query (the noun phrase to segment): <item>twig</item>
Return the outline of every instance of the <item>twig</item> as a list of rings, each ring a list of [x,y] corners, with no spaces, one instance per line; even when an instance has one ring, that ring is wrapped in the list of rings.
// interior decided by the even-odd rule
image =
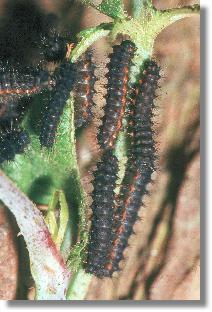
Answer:
[[[30,257],[32,274],[36,284],[36,297],[40,300],[65,300],[70,276],[65,264],[54,243],[51,237],[42,215],[35,205],[13,184],[9,178],[7,178],[0,170],[0,199],[10,210],[14,214],[22,235],[23,235],[29,252]]]

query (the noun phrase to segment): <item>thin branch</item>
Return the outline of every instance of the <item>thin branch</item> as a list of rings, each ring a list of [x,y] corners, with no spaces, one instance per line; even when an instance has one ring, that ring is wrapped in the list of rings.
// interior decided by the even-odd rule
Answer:
[[[179,8],[170,9],[158,11],[159,12],[163,15],[161,16],[166,16],[168,19],[169,17],[170,24],[173,23],[178,20],[182,19],[186,17],[190,17],[199,14],[200,10],[200,5],[196,4],[192,6],[190,6]]]
[[[67,300],[81,300],[85,299],[85,297],[89,289],[90,283],[92,279],[92,275],[90,274],[85,273],[85,271],[81,269],[73,276],[72,281],[69,286],[69,288],[67,294]]]
[[[0,171],[0,200],[8,207],[15,217],[21,233],[24,237],[30,257],[32,274],[36,284],[36,295],[38,300],[65,300],[70,277],[70,275],[63,260],[56,247],[51,237],[42,215],[35,205],[13,184],[13,182]]]

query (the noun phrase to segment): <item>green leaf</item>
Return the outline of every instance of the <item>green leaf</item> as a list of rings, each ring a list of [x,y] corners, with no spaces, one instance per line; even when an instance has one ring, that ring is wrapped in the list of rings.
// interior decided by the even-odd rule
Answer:
[[[114,19],[122,19],[126,18],[124,11],[123,1],[121,0],[103,0],[99,6],[96,8],[102,13],[103,13],[108,16]]]
[[[78,236],[78,229],[80,233],[80,240],[83,247],[81,250],[85,247],[87,240],[87,223],[85,211],[86,207],[85,194],[81,185],[80,176],[77,163],[77,159],[75,145],[74,116],[73,99],[71,98],[67,103],[58,128],[55,144],[51,151],[45,149],[41,150],[38,137],[35,133],[35,129],[31,129],[27,122],[31,125],[30,116],[27,117],[26,125],[31,137],[31,144],[27,151],[24,155],[17,155],[14,162],[4,163],[3,168],[4,172],[17,184],[22,191],[26,194],[35,202],[41,204],[48,205],[55,191],[60,189],[64,192],[69,208],[69,213],[71,209],[71,219],[68,220],[67,230],[61,247],[62,253],[68,257],[70,251],[72,236],[75,240]],[[55,221],[51,211],[51,219],[52,231],[57,232],[55,225]],[[34,110],[32,110],[33,117],[35,118]]]
[[[54,242],[56,241],[58,231],[58,227],[55,214],[55,210],[57,206],[59,193],[57,190],[53,195],[51,199],[49,204],[47,213],[45,218],[45,222],[47,225],[50,233]]]
[[[133,16],[136,20],[136,18],[140,18],[141,15],[144,10],[148,7],[153,7],[152,0],[133,0]]]
[[[64,240],[69,218],[69,208],[64,194],[63,191],[55,191],[49,204],[49,205],[46,217],[45,216],[45,221],[51,234],[52,238],[59,250],[60,250]],[[59,215],[57,219],[56,217],[56,212],[58,204],[59,202]]]
[[[14,162],[5,163],[2,167],[4,172],[15,182],[16,182],[20,189],[30,197],[34,201],[40,204],[48,204],[54,191],[57,189],[63,189],[72,176],[73,180],[77,176],[76,172],[77,164],[75,152],[75,144],[73,122],[73,104],[71,100],[68,101],[59,125],[56,140],[53,149],[49,151],[45,149],[41,150],[38,136],[31,132],[30,138],[31,140],[31,144],[26,153],[22,155],[17,155]]]
[[[82,3],[88,6],[90,6],[96,9],[102,13],[114,19],[123,19],[127,17],[127,16],[124,11],[124,9],[123,0],[102,0],[102,2],[98,5],[94,4],[94,1],[88,0],[81,0]]]
[[[59,220],[59,224],[57,236],[56,240],[56,244],[60,249],[62,245],[62,244],[64,240],[65,234],[66,231],[69,218],[69,210],[68,205],[66,200],[65,195],[61,190],[59,193],[59,195],[60,211]]]

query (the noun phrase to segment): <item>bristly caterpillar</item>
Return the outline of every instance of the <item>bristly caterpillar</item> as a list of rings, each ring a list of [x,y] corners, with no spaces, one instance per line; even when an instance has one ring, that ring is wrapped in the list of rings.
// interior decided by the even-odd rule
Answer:
[[[41,122],[40,140],[41,146],[44,147],[50,148],[53,146],[58,125],[66,103],[69,97],[74,84],[75,73],[74,69],[74,65],[68,61],[64,61],[56,71],[55,75],[54,73],[55,86],[51,93],[50,92],[50,97],[49,102],[43,113],[42,124]]]
[[[104,108],[104,115],[102,120],[102,124],[100,127],[98,137],[99,144],[102,149],[113,149],[118,135],[122,127],[122,123],[126,108],[127,97],[127,93],[129,78],[129,71],[132,64],[132,60],[134,56],[135,50],[135,46],[130,40],[125,40],[119,45],[113,46],[113,52],[110,56],[110,61],[108,67],[109,71],[107,75],[108,81],[107,87],[106,104]]]
[[[49,72],[38,67],[37,68],[31,67],[21,67],[16,64],[16,67],[12,66],[6,62],[6,63],[0,62],[0,97],[7,96],[9,95],[18,98],[25,96],[30,96],[33,94],[39,93],[42,90],[50,87],[52,83]]]
[[[89,50],[85,52],[75,64],[76,70],[75,69],[76,74],[73,92],[75,100],[75,128],[79,128],[83,126],[87,126],[92,119],[93,115],[92,108],[94,107],[93,96],[95,92],[94,86],[96,81],[96,77],[94,72],[95,70],[95,66],[92,60],[92,52]]]
[[[86,272],[93,274],[99,277],[105,276],[106,272],[106,265],[109,260],[110,252],[112,246],[113,236],[113,224],[115,201],[115,190],[118,168],[118,161],[116,157],[112,154],[112,151],[108,150],[103,154],[102,160],[97,164],[97,169],[94,175],[94,180],[93,185],[94,189],[92,193],[92,200],[93,198],[92,209],[93,214],[92,217],[92,222],[89,239],[88,250],[88,255],[86,265]]]
[[[14,160],[16,154],[22,154],[29,143],[29,138],[27,133],[22,129],[13,127],[13,128],[5,130],[0,132],[0,164],[4,162],[5,161],[10,161]]]

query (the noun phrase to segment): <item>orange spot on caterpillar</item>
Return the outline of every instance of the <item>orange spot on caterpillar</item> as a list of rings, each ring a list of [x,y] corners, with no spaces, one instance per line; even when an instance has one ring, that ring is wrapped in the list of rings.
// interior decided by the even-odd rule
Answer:
[[[75,45],[74,43],[67,43],[67,48],[66,59],[68,59],[69,61],[71,53]]]
[[[38,87],[34,87],[30,89],[10,89],[0,90],[0,95],[6,95],[13,94],[22,95],[27,94],[25,95],[33,94],[39,91],[39,88]]]

